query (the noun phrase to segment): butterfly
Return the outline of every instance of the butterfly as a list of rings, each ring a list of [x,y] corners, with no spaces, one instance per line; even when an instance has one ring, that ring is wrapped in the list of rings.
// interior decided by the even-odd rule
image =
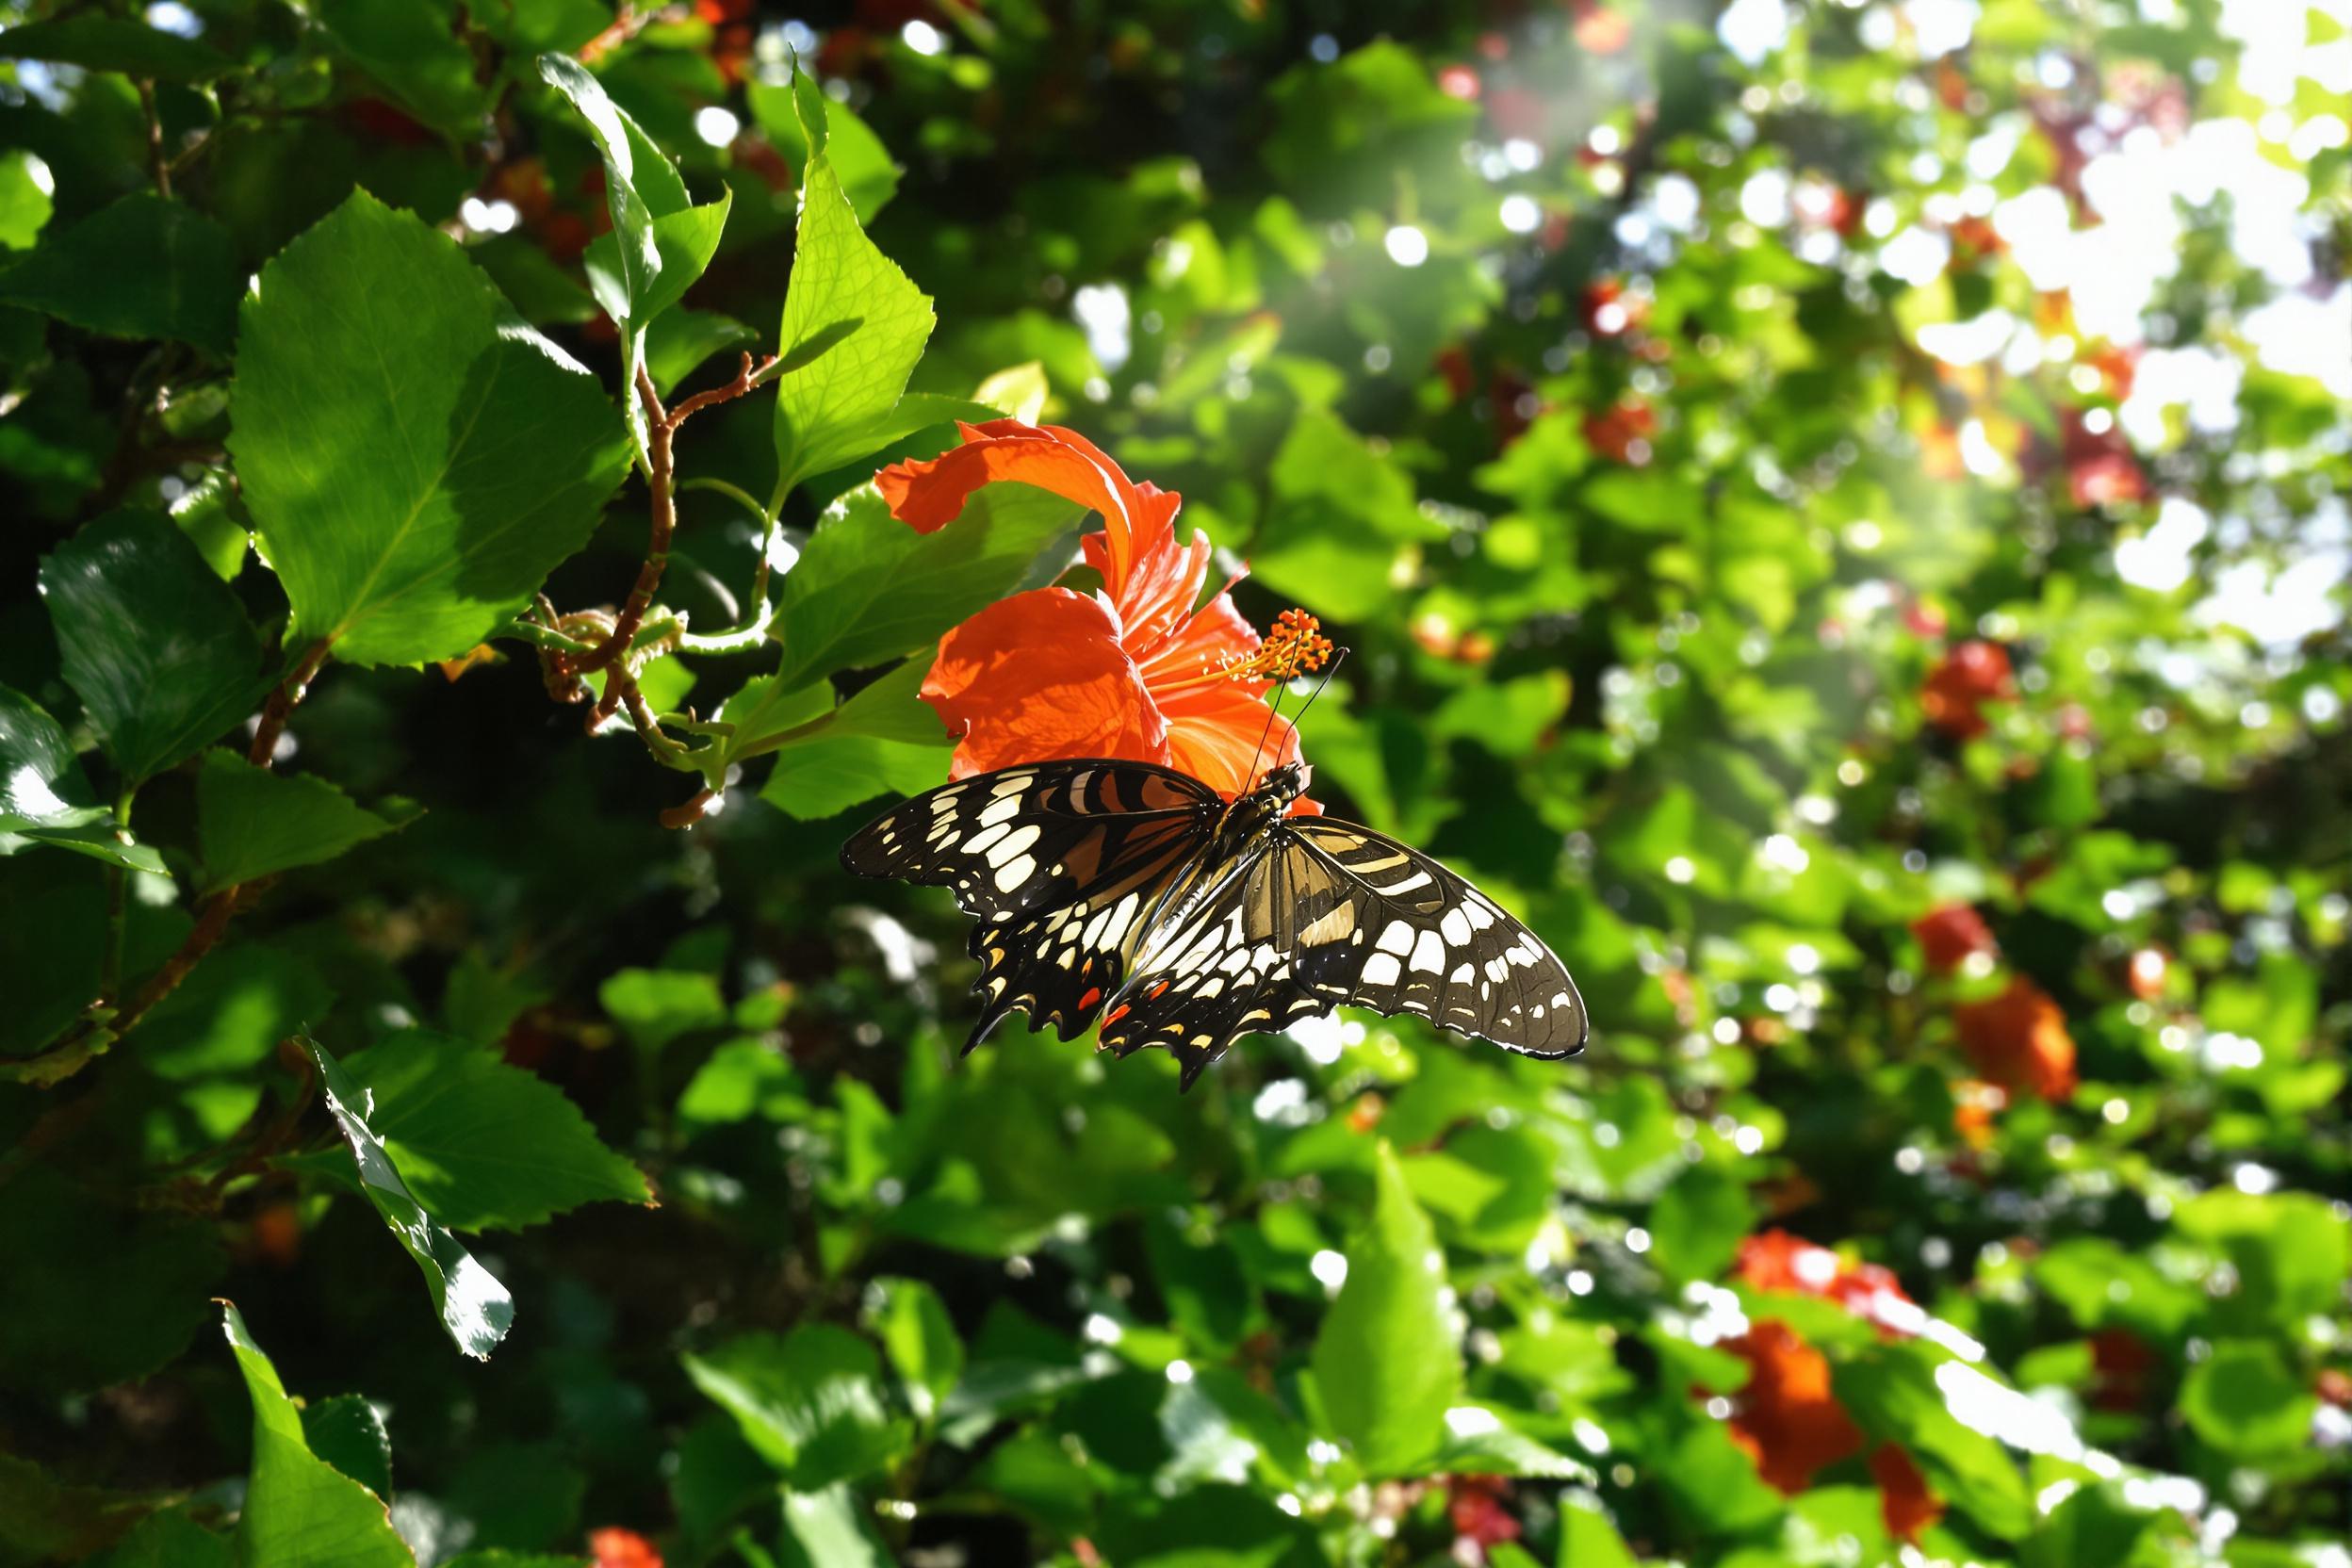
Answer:
[[[1287,812],[1307,785],[1304,766],[1284,762],[1231,803],[1203,782],[1164,766],[1130,760],[1064,760],[1006,768],[952,782],[902,803],[850,839],[841,854],[856,874],[948,887],[978,924],[971,939],[983,1011],[964,1049],[969,1052],[1014,1009],[1069,1040],[1100,1020],[1100,1045],[1123,1057],[1143,1047],[1165,1046],[1179,1059],[1184,1089],[1243,1035],[1272,1032],[1342,1004],[1402,1014],[1537,1058],[1567,1058],[1585,1045],[1588,1015],[1567,969],[1535,933],[1436,860],[1361,825]]]

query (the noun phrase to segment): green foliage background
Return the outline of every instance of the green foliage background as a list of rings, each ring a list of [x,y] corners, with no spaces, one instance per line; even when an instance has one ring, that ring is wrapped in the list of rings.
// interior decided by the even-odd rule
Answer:
[[[623,17],[588,0],[190,0],[185,7],[0,6],[0,1563],[577,1563],[598,1527],[639,1531],[671,1562],[1693,1563],[2341,1563],[2352,1373],[2344,1040],[2352,1007],[2346,412],[2328,361],[2352,244],[2338,6],[2042,3],[1710,5],[868,4],[765,18],[722,0]],[[1303,603],[1355,651],[1305,730],[1324,799],[1444,856],[1528,917],[1577,973],[1596,1025],[1579,1062],[1539,1064],[1369,1017],[1255,1041],[1180,1099],[1172,1064],[1007,1032],[962,1065],[963,924],[941,896],[847,880],[837,846],[884,799],[942,778],[948,750],[911,690],[940,631],[1072,559],[1075,510],[1008,488],[927,539],[890,520],[863,481],[996,412],[1071,424],[1166,488],[1239,568],[1253,619]],[[1859,1433],[1907,1453],[1943,1511],[1900,1544],[1858,1449],[1778,1490],[1732,1435],[1766,1397],[1730,1345],[1768,1318],[1805,1337]],[[2247,177],[2172,200],[2139,311],[2121,251],[2057,287],[2013,202],[2090,231],[2120,198],[2087,158],[2190,142],[2281,176],[2301,270],[2240,240],[2280,188]],[[620,604],[645,554],[661,428],[626,387],[640,367],[667,403],[724,383],[739,348],[782,361],[678,433],[675,548],[629,656],[643,720],[548,703],[537,662],[611,628],[531,609]],[[1775,1226],[1887,1270],[1919,1315],[1892,1329],[1740,1263],[1742,1239]],[[2251,11],[2316,73],[2256,81],[2242,57]],[[1968,963],[1932,956],[1960,905],[1989,923]]]

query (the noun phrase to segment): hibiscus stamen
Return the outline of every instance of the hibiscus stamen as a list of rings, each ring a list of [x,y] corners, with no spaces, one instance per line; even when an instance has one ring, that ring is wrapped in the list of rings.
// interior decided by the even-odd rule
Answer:
[[[1260,645],[1250,655],[1225,655],[1214,665],[1204,667],[1197,677],[1155,683],[1155,690],[1168,692],[1227,680],[1252,682],[1285,682],[1321,668],[1336,652],[1332,641],[1320,634],[1318,618],[1297,608],[1282,612]]]

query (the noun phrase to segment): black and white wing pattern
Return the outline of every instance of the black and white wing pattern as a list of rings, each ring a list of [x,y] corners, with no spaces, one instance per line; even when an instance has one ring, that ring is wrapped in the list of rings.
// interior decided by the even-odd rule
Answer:
[[[1361,826],[1327,819],[1293,818],[1279,825],[1280,854],[1290,863],[1282,881],[1302,891],[1293,902],[1298,926],[1291,936],[1298,983],[1328,1002],[1354,1004],[1388,1015],[1415,1013],[1444,1029],[1491,1041],[1517,1053],[1548,1060],[1568,1057],[1584,1048],[1589,1027],[1585,1006],[1565,967],[1540,938],[1466,881],[1425,855]]]
[[[1061,760],[1016,767],[951,783],[901,804],[853,837],[841,851],[844,867],[858,874],[949,887],[965,911],[979,919],[969,947],[983,968],[974,990],[983,998],[983,1014],[965,1048],[971,1050],[1012,1009],[1027,1010],[1034,1027],[1054,1026],[1065,1040],[1082,1032],[1126,976],[1128,959],[1166,892],[1204,851],[1225,806],[1214,790],[1188,776],[1149,763],[1113,760]]]
[[[1133,982],[1104,1015],[1100,1043],[1122,1055],[1149,1045],[1166,1046],[1178,1057],[1185,1086],[1243,1035],[1279,1031],[1298,1019],[1346,1003],[1388,1015],[1415,1014],[1445,1029],[1551,1060],[1581,1051],[1589,1030],[1584,1005],[1564,966],[1532,932],[1462,878],[1426,856],[1362,827],[1327,819],[1291,818],[1275,823],[1255,853],[1237,868],[1210,868],[1200,897],[1183,899],[1135,956]]]

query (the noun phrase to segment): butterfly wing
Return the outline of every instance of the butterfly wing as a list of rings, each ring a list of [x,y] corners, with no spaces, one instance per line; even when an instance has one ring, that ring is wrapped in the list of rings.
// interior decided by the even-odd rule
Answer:
[[[1295,905],[1301,924],[1290,937],[1298,983],[1328,1003],[1346,1003],[1389,1015],[1415,1013],[1444,1029],[1491,1041],[1517,1053],[1547,1059],[1569,1057],[1584,1048],[1589,1027],[1585,1006],[1564,965],[1530,929],[1435,859],[1366,828],[1325,818],[1287,820],[1276,828],[1294,885],[1311,891]]]
[[[1028,1011],[1036,1027],[1053,1026],[1067,1039],[1082,1031],[1125,975],[1127,957],[1164,892],[1206,844],[1224,804],[1210,787],[1174,771],[1141,762],[1081,760],[1024,765],[956,781],[905,802],[853,837],[841,851],[844,867],[860,874],[950,887],[963,909],[980,919],[969,944],[983,970],[974,988],[985,1004],[967,1051],[1015,1007]]]
[[[1523,1054],[1557,1059],[1579,1052],[1588,1033],[1584,1006],[1564,967],[1539,938],[1464,880],[1426,856],[1363,828],[1326,818],[1279,822],[1255,854],[1212,879],[1203,896],[1150,936],[1128,991],[1105,1012],[1101,1043],[1122,1055],[1155,1044],[1177,1055],[1185,1086],[1244,1034],[1277,1032],[1297,1020],[1346,1003],[1387,1014],[1414,1013],[1453,1033],[1486,1038]]]
[[[1099,1043],[1122,1057],[1147,1046],[1164,1046],[1176,1054],[1187,1090],[1205,1068],[1244,1035],[1280,1031],[1299,1017],[1329,1010],[1330,1001],[1298,984],[1293,973],[1294,950],[1285,934],[1298,894],[1289,882],[1295,862],[1270,841],[1236,863],[1207,871],[1198,897],[1187,897],[1149,936],[1128,989],[1105,1012]]]

